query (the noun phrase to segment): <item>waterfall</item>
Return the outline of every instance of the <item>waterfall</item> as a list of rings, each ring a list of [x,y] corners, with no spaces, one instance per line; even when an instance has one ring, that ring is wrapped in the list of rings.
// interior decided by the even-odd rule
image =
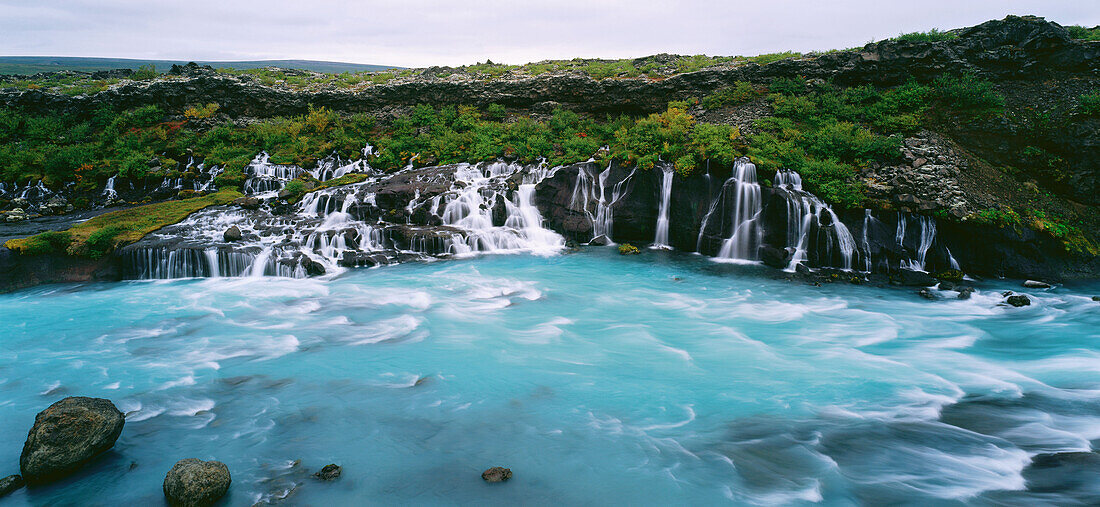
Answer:
[[[612,186],[608,195],[608,180],[612,171],[612,166],[610,162],[607,167],[595,177],[589,173],[588,165],[579,167],[577,178],[570,203],[570,208],[583,211],[592,223],[592,240],[603,235],[611,241],[613,237],[613,215],[614,207],[624,195],[623,188],[631,179],[637,170],[633,168],[628,175]],[[595,202],[595,214],[589,208],[589,201]]]
[[[727,259],[755,260],[760,242],[761,231],[756,222],[761,210],[761,189],[756,177],[756,167],[748,159],[743,157],[734,162],[733,174],[724,184],[723,193],[732,196],[733,202],[731,215],[732,233],[722,244],[717,257]]]
[[[669,233],[669,211],[671,190],[674,172],[673,167],[665,165],[661,167],[663,172],[661,183],[660,192],[660,201],[658,217],[656,225],[656,231],[653,248],[670,248],[668,235]]]
[[[916,253],[916,258],[901,261],[901,267],[912,270],[925,271],[927,255],[936,239],[936,223],[934,218],[917,214],[915,218],[919,227],[919,235]],[[898,240],[898,244],[904,247],[904,243],[907,226],[908,216],[904,213],[899,211],[898,229],[897,236]]]
[[[870,272],[872,269],[871,251],[869,237],[869,231],[875,221],[871,209],[864,209],[864,219],[862,231],[862,255],[864,262],[864,271]]]
[[[787,225],[787,247],[795,249],[787,269],[792,272],[798,264],[807,260],[810,246],[810,233],[815,227],[826,233],[824,257],[825,262],[831,262],[834,247],[841,258],[841,267],[846,270],[851,270],[856,246],[854,238],[848,229],[834,212],[831,207],[812,194],[803,190],[800,175],[793,171],[778,171],[774,180],[774,187],[786,191],[788,224]]]
[[[101,195],[106,197],[108,201],[112,201],[118,199],[118,194],[115,189],[115,182],[117,175],[112,175],[114,176],[109,177],[107,181],[104,189]]]

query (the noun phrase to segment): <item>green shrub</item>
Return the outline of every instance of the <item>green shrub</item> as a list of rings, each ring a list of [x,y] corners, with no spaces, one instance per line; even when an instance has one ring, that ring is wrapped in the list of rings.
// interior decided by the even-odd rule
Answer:
[[[136,80],[151,80],[156,78],[159,74],[156,70],[155,65],[150,64],[148,65],[142,65],[130,75],[130,78]]]
[[[932,96],[936,99],[943,110],[951,111],[965,117],[989,116],[1002,113],[1005,105],[1003,96],[996,90],[991,82],[980,78],[975,74],[967,72],[957,76],[945,74],[938,77],[932,82]]]
[[[632,255],[639,254],[640,250],[636,247],[628,243],[627,244],[623,244],[618,247],[618,251],[620,255]]]
[[[72,240],[70,232],[64,231],[48,231],[26,239],[24,245],[19,249],[19,253],[23,255],[42,255],[52,253],[64,253]]]
[[[1075,39],[1093,41],[1100,41],[1100,27],[1087,28],[1079,25],[1071,25],[1065,27],[1071,38]]]
[[[913,42],[935,42],[947,40],[956,39],[957,35],[951,32],[941,31],[937,29],[933,29],[927,32],[915,32],[902,34],[890,40]]]
[[[1077,110],[1076,108],[1077,113],[1085,116],[1100,117],[1100,91],[1080,95]]]
[[[306,185],[303,181],[299,180],[292,180],[287,182],[283,189],[291,194],[291,195],[296,196],[303,194],[307,191]]]
[[[506,109],[503,105],[495,103],[491,103],[486,109],[485,118],[492,121],[498,121],[503,120],[506,116]]]
[[[700,104],[707,109],[715,109],[725,107],[740,105],[751,101],[758,97],[760,94],[751,83],[744,81],[736,81],[734,85],[721,88],[703,98]]]
[[[98,259],[114,250],[117,236],[123,232],[123,227],[116,225],[109,225],[90,234],[84,244],[83,254],[93,259]]]

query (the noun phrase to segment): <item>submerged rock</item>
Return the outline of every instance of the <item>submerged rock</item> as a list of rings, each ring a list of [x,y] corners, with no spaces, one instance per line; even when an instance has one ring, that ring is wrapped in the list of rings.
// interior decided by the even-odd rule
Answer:
[[[1032,303],[1029,297],[1021,294],[1022,295],[1011,295],[1006,298],[1006,302],[1010,305],[1014,307],[1019,307],[1028,306]]]
[[[170,505],[185,507],[194,507],[211,505],[227,493],[231,483],[230,472],[225,464],[217,461],[204,461],[193,458],[179,460],[166,475],[163,485],[163,492]]]
[[[324,466],[321,470],[314,474],[313,476],[321,480],[326,481],[334,480],[340,477],[342,472],[342,467],[335,464],[330,464]]]
[[[242,233],[240,229],[235,225],[228,228],[223,234],[223,239],[227,242],[233,242],[238,241],[242,239]]]
[[[487,482],[492,483],[496,483],[508,481],[512,476],[512,472],[510,469],[497,466],[490,468],[484,471],[480,476]]]
[[[923,288],[918,291],[919,296],[925,299],[932,300],[936,300],[937,296],[933,292],[927,288]]]
[[[112,447],[123,429],[124,417],[111,401],[99,398],[79,397],[68,397],[55,403],[37,415],[20,457],[20,468],[24,479],[30,484],[40,484],[54,481],[70,474]]]
[[[325,274],[326,272],[324,265],[317,261],[307,257],[302,259],[302,264],[308,276],[317,276]]]
[[[606,246],[612,243],[608,237],[604,235],[599,235],[594,238],[588,242],[588,245],[595,246]]]
[[[24,479],[19,475],[11,475],[0,479],[0,499],[8,495],[21,488],[25,485]]]
[[[971,287],[964,287],[959,289],[958,290],[958,294],[957,298],[961,300],[966,300],[970,298],[975,290]]]
[[[1045,282],[1033,280],[1027,280],[1022,284],[1024,288],[1040,289],[1051,288],[1051,285]]]
[[[925,272],[907,269],[900,269],[894,280],[901,285],[908,286],[919,286],[928,287],[936,284],[936,280],[932,276]]]
[[[782,269],[786,268],[790,262],[793,253],[790,248],[779,248],[769,245],[763,245],[760,250],[761,259],[764,264],[773,268]]]

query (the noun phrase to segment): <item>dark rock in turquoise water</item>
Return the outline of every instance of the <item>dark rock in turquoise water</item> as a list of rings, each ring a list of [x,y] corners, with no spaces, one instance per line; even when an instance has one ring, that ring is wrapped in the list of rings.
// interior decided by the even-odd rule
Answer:
[[[1010,305],[1015,307],[1019,307],[1028,306],[1032,303],[1029,297],[1025,295],[1011,295],[1006,298],[1006,302]]]
[[[325,274],[326,270],[323,264],[317,261],[310,258],[302,258],[302,264],[306,271],[309,276],[317,276]]]
[[[334,480],[340,477],[342,472],[342,467],[335,464],[330,464],[323,467],[321,470],[314,474],[314,477],[324,481],[329,481]]]
[[[1033,280],[1026,280],[1022,285],[1026,288],[1041,289],[1049,288],[1052,286],[1045,282]]]
[[[783,269],[787,267],[793,254],[790,248],[779,248],[769,245],[764,245],[760,250],[761,259],[765,265],[779,269]]]
[[[1100,452],[1063,452],[1036,455],[1023,473],[1027,483],[1028,490],[1033,492],[1076,493],[1078,497],[1094,505],[1100,501],[1100,468]]]
[[[1093,296],[1091,299],[1096,302],[1100,302],[1100,296]]]
[[[233,242],[238,241],[242,239],[242,233],[240,229],[235,225],[228,228],[223,234],[223,239],[227,242]]]
[[[938,285],[938,289],[943,290],[957,290],[957,284],[952,281],[944,280],[946,281],[941,281]]]
[[[492,483],[496,483],[508,481],[512,476],[512,472],[510,469],[497,466],[490,468],[484,471],[481,476],[486,482]]]
[[[110,400],[84,397],[68,397],[55,403],[37,415],[20,457],[20,467],[23,477],[29,485],[40,484],[57,480],[74,472],[97,456],[111,448],[121,433],[125,421],[123,415]]]
[[[601,235],[592,239],[588,244],[594,246],[605,246],[611,244],[611,240],[605,235]]]
[[[919,286],[928,287],[936,284],[936,280],[932,276],[925,272],[907,269],[900,269],[898,273],[894,278],[895,282],[901,285],[908,286]]]
[[[23,487],[25,483],[24,479],[19,475],[11,475],[0,479],[0,499]]]
[[[923,288],[918,291],[919,296],[925,299],[932,300],[936,300],[937,296],[933,292],[927,288]]]
[[[217,461],[204,461],[193,458],[179,460],[166,475],[163,486],[164,494],[170,505],[182,507],[197,507],[211,505],[226,494],[231,484],[230,472],[225,464]]]
[[[965,300],[969,299],[975,290],[971,287],[963,287],[958,290],[958,299]]]

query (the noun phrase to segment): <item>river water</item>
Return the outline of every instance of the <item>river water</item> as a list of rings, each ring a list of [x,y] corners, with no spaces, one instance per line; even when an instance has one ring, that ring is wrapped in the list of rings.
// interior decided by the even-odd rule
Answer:
[[[175,460],[191,457],[224,461],[234,475],[227,506],[280,501],[295,505],[404,504],[880,504],[1060,504],[1100,502],[1097,462],[1086,455],[1061,466],[1028,467],[1035,455],[1090,450],[1100,445],[1100,307],[1097,284],[1030,292],[1035,304],[1024,308],[1001,307],[1001,290],[1020,290],[1019,281],[979,282],[973,299],[925,301],[910,290],[833,284],[820,287],[770,278],[765,267],[715,263],[699,256],[655,249],[622,258],[611,248],[590,248],[580,253],[547,256],[505,255],[354,270],[324,279],[250,278],[155,281],[45,286],[0,297],[0,476],[18,472],[19,451],[37,412],[66,395],[107,397],[128,415],[125,428],[114,449],[73,478],[5,498],[11,505],[154,504],[162,501],[161,482]],[[479,472],[495,464],[510,467],[515,475],[509,483],[488,485]],[[308,477],[328,462],[343,465],[343,477],[328,484]]]

